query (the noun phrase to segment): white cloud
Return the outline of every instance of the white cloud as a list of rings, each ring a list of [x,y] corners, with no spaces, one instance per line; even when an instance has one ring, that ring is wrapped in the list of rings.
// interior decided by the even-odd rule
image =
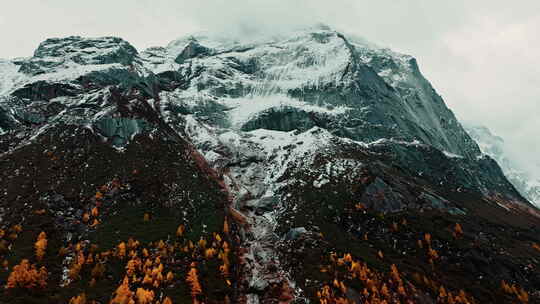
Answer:
[[[518,156],[525,168],[534,168],[535,163],[539,162],[540,148],[540,39],[536,32],[540,25],[540,15],[526,17],[515,20],[503,20],[488,16],[482,16],[469,26],[458,31],[448,32],[441,41],[452,60],[448,61],[448,66],[452,65],[448,75],[431,70],[438,65],[431,66],[429,74],[433,74],[438,87],[445,93],[447,103],[462,117],[468,120],[484,123],[504,138],[511,153]]]

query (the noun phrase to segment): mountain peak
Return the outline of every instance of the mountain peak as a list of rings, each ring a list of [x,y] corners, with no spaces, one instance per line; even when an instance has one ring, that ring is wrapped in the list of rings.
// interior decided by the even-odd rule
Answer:
[[[415,59],[342,34],[322,25],[308,28],[259,35],[248,28],[238,33],[197,33],[139,53],[127,42],[116,37],[84,38],[75,36],[45,40],[31,58],[0,62],[0,236],[0,261],[10,269],[24,258],[50,273],[47,290],[28,292],[9,283],[4,297],[7,303],[68,303],[76,290],[84,290],[90,301],[106,303],[113,293],[131,300],[131,290],[137,289],[136,298],[169,295],[174,303],[246,303],[341,302],[387,301],[436,303],[442,289],[448,302],[499,303],[499,298],[515,302],[512,295],[499,290],[501,280],[532,291],[538,284],[538,261],[533,244],[540,243],[540,213],[515,190],[494,160],[484,155],[419,69]],[[34,258],[34,248],[43,249],[42,230],[46,230],[50,245],[42,260]],[[188,276],[191,289],[178,288]],[[8,272],[2,271],[0,281],[5,282]],[[531,303],[540,299],[531,293]]]
[[[22,63],[20,71],[27,74],[35,75],[50,72],[61,66],[78,65],[95,65],[116,64],[127,65],[131,64],[138,54],[137,50],[133,46],[123,39],[116,37],[85,38],[78,36],[71,36],[63,38],[51,38],[44,41],[40,44],[34,53],[33,57]]]

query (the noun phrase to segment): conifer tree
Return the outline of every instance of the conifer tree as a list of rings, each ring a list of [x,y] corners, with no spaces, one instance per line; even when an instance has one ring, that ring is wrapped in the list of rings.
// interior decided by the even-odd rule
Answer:
[[[46,233],[42,231],[39,235],[37,240],[34,246],[35,246],[36,256],[39,262],[40,261],[41,261],[45,253],[47,245],[47,238]]]

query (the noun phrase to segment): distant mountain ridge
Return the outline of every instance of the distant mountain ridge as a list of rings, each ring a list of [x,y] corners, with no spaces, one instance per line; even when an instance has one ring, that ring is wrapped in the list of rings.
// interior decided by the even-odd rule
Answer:
[[[503,138],[495,135],[486,127],[468,124],[464,127],[470,135],[478,144],[483,153],[487,154],[497,162],[509,180],[524,197],[540,208],[540,179],[536,180],[531,175],[524,170],[513,160],[511,158],[506,151],[505,144]]]

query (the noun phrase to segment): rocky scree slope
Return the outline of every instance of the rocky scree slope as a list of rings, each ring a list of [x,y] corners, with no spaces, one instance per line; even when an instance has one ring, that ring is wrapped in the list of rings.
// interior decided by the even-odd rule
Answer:
[[[175,253],[164,253],[162,244],[152,252],[181,278],[164,285],[150,286],[131,278],[128,287],[151,289],[159,302],[169,296],[176,303],[203,301],[207,303],[286,303],[348,301],[353,304],[379,300],[383,284],[387,300],[410,300],[416,303],[455,302],[453,296],[439,294],[441,288],[472,303],[509,303],[528,290],[530,299],[538,299],[538,253],[533,246],[538,241],[538,212],[508,181],[495,161],[483,154],[421,73],[414,58],[376,47],[358,38],[344,35],[322,26],[274,37],[239,40],[209,33],[192,35],[140,53],[122,39],[70,37],[43,41],[32,57],[0,62],[0,144],[2,181],[0,218],[5,232],[21,224],[23,237],[5,241],[6,250],[1,252],[9,265],[0,280],[6,280],[10,269],[23,258],[32,258],[32,243],[41,229],[49,234],[51,258],[35,262],[50,269],[47,291],[35,291],[43,302],[66,301],[83,290],[91,300],[108,301],[124,276],[122,260],[109,262],[105,276],[88,288],[88,277],[73,280],[71,292],[58,288],[66,283],[63,274],[77,255],[93,253],[77,244],[96,244],[118,256],[118,245],[132,236],[152,248],[161,240]],[[205,273],[202,293],[195,293],[183,279],[193,267]],[[206,245],[191,246],[201,238],[221,252],[230,252],[231,258],[206,256]],[[96,207],[102,209],[96,223],[86,224],[84,216]],[[371,277],[369,281],[359,281],[355,272],[360,262]],[[12,302],[28,300],[29,295],[7,289]],[[501,280],[524,288],[508,292],[499,289]],[[391,265],[397,265],[401,275],[387,281]],[[178,224],[188,228],[188,235],[174,236]],[[59,247],[68,247],[67,257],[55,257]],[[456,234],[452,227],[460,222],[466,232]]]

